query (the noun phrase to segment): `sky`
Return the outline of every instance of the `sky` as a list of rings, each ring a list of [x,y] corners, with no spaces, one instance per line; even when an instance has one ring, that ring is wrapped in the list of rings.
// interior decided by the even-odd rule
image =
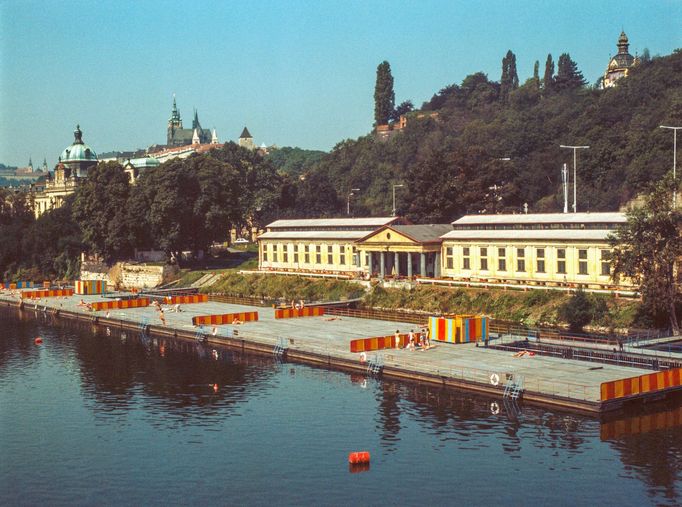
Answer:
[[[510,48],[516,55],[520,82],[531,76],[534,62],[539,59],[541,75],[548,52],[556,59],[567,51],[591,84],[604,72],[622,28],[628,34],[632,55],[647,47],[652,55],[665,55],[682,46],[682,0],[445,1],[297,0],[246,2],[126,0],[102,1],[0,0],[0,164],[25,166],[30,156],[38,166],[45,157],[52,168],[64,148],[71,144],[76,123],[81,125],[84,140],[96,153],[137,149],[164,143],[174,93],[186,128],[191,126],[194,107],[204,128],[215,128],[220,141],[236,140],[246,125],[258,144],[329,150],[343,140],[368,134],[373,124],[373,96],[377,64],[389,61],[395,81],[396,104],[409,99],[418,107],[446,85],[459,82],[478,70],[499,81],[503,56]]]

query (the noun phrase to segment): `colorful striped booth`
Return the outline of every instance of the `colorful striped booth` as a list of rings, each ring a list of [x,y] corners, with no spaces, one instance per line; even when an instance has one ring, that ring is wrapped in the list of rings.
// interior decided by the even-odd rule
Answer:
[[[53,290],[40,290],[22,291],[22,297],[32,299],[36,299],[50,297],[72,296],[74,293],[74,289],[57,289]]]
[[[194,295],[174,296],[165,298],[166,304],[188,304],[201,303],[208,302],[208,294],[196,294]]]
[[[120,300],[114,300],[110,301],[96,302],[92,303],[92,308],[96,311],[116,309],[125,309],[142,307],[146,307],[150,305],[150,298],[136,298],[138,299]]]
[[[468,315],[458,315],[451,318],[435,317],[429,317],[428,325],[431,339],[434,340],[455,343],[467,343],[485,340],[488,336],[488,326],[487,317]]]
[[[313,306],[296,309],[297,308],[275,309],[275,318],[278,319],[295,318],[302,317],[321,316],[325,314],[324,307],[316,307]]]
[[[5,282],[4,284],[4,288],[12,290],[19,289],[33,288],[34,286],[33,282],[29,281],[21,281],[17,282]]]
[[[677,368],[664,371],[602,383],[600,386],[601,394],[601,401],[607,401],[641,394],[652,393],[682,386],[682,368]]]
[[[350,352],[354,353],[396,348],[395,345],[395,335],[391,335],[389,336],[385,336],[351,340],[350,345]],[[408,342],[408,334],[399,334],[399,347],[402,348],[406,346]]]
[[[602,441],[618,438],[625,435],[629,435],[647,433],[655,430],[675,428],[682,426],[682,406],[671,410],[658,413],[643,414],[619,420],[603,423],[600,428],[600,437]]]
[[[192,325],[213,325],[232,324],[236,321],[245,322],[254,321],[258,321],[258,311],[251,311],[253,312],[229,313],[228,314],[212,315],[196,316],[192,318]]]
[[[100,280],[76,280],[75,283],[75,290],[76,294],[83,295],[101,294],[106,293],[107,289],[107,285],[106,281]]]

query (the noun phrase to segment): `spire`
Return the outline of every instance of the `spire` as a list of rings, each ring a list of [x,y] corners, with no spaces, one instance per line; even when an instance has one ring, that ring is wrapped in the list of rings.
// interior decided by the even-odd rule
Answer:
[[[618,47],[618,52],[621,54],[627,54],[628,52],[629,45],[629,41],[627,36],[624,31],[622,31],[619,37],[617,45]]]
[[[30,155],[29,160],[28,167],[32,167],[31,168],[33,167],[32,160],[31,156]]]
[[[247,128],[245,126],[240,136],[240,139],[252,138],[251,134],[250,133]]]
[[[192,128],[195,129],[201,130],[201,128],[198,117],[198,113],[196,108],[194,108],[194,115],[192,124]]]
[[[82,132],[80,128],[79,124],[78,124],[75,131],[74,130],[74,135],[75,139],[73,144],[84,144],[82,140]]]
[[[182,122],[178,108],[177,109],[175,94],[173,94],[173,102],[171,116],[169,120],[169,126],[174,127],[182,128]]]
[[[199,136],[198,131],[196,128],[194,128],[192,140],[192,145],[196,145],[200,144],[200,140]]]
[[[211,144],[219,144],[218,138],[217,135],[216,130],[217,129],[213,128],[212,133]]]

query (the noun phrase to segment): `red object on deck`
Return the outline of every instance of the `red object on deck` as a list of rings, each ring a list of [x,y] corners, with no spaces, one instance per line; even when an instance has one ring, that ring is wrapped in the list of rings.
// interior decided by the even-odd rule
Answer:
[[[43,343],[43,339],[40,337],[36,337],[34,341],[35,344],[38,345]]]
[[[349,453],[348,459],[350,464],[366,463],[370,463],[370,453],[366,451],[362,451],[360,452],[353,452]]]

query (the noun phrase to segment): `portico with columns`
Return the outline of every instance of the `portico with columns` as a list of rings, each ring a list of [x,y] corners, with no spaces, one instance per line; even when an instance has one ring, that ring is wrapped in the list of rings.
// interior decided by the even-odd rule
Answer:
[[[375,231],[356,242],[357,249],[364,258],[370,277],[387,278],[404,278],[411,279],[417,277],[439,278],[441,274],[441,236],[452,230],[452,226],[448,224],[426,224],[424,225],[388,225]]]

